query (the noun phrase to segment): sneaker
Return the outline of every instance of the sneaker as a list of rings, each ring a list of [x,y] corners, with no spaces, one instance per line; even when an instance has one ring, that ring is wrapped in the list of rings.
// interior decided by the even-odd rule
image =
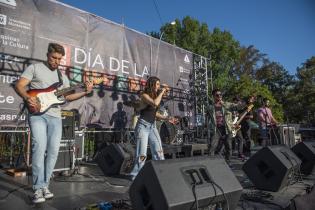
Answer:
[[[42,188],[43,197],[46,199],[49,199],[54,197],[54,194],[50,192],[50,191],[47,187],[43,187],[45,188]]]
[[[36,204],[38,203],[42,203],[45,202],[45,197],[44,199],[43,193],[41,189],[39,189],[35,191],[32,199],[32,202]]]
[[[245,155],[241,154],[238,155],[238,156],[241,161],[244,162],[245,160]]]

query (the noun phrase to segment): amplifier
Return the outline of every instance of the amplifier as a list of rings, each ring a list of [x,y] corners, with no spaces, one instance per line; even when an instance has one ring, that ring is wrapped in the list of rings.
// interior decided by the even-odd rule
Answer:
[[[283,144],[288,145],[286,146],[292,147],[294,146],[296,142],[295,141],[295,127],[289,126],[285,124],[279,126],[280,143]]]
[[[65,171],[70,170],[74,168],[75,161],[74,146],[74,140],[61,140],[60,145],[58,156],[55,166],[54,170],[52,171]]]
[[[73,111],[63,110],[61,111],[62,123],[62,139],[74,139],[75,137],[75,132],[74,128],[75,124],[75,115]]]

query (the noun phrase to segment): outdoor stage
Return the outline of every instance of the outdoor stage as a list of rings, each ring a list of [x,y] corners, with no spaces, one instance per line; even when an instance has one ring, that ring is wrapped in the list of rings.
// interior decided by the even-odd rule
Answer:
[[[35,205],[31,202],[30,197],[32,196],[31,183],[31,176],[17,177],[15,178],[6,174],[4,170],[0,170],[0,209],[10,210],[23,209],[62,209],[66,210],[73,209],[83,209],[89,205],[104,202],[108,202],[112,203],[115,209],[132,209],[128,192],[131,182],[126,176],[106,177],[96,163],[88,163],[82,162],[73,174],[67,174],[61,175],[57,172],[51,182],[50,187],[55,196],[52,200],[48,200],[44,203]],[[233,172],[243,187],[244,188],[236,209],[288,209],[291,199],[299,195],[306,194],[306,190],[313,186],[315,182],[315,169],[310,176],[303,177],[303,181],[300,181],[292,185],[286,186],[281,190],[277,192],[263,191],[255,189],[241,168],[244,162],[233,156],[230,166]],[[179,195],[182,192],[178,191]]]

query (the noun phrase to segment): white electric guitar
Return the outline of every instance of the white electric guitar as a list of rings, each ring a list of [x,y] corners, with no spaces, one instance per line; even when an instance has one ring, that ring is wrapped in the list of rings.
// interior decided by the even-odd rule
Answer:
[[[60,105],[65,103],[66,101],[64,95],[74,90],[79,87],[84,87],[85,83],[80,83],[70,87],[62,89],[63,90],[58,90],[59,83],[54,83],[54,84],[44,89],[32,89],[27,91],[28,95],[32,97],[36,97],[37,102],[36,106],[29,106],[28,104],[28,109],[31,114],[33,114],[37,115],[45,113],[48,109],[54,105]],[[104,78],[100,78],[93,80],[93,84],[98,84],[102,82]]]
[[[250,105],[249,105],[245,111],[238,117],[235,117],[235,118],[232,123],[232,137],[235,137],[237,133],[237,131],[241,128],[240,124],[241,122],[248,112],[250,112],[250,110],[255,106],[252,104]]]

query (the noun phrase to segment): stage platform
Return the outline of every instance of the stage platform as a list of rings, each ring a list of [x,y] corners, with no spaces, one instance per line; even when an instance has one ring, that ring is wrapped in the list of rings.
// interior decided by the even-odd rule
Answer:
[[[51,182],[50,188],[56,197],[41,204],[33,205],[30,199],[32,195],[31,184],[31,176],[17,177],[8,176],[3,169],[0,169],[0,209],[6,210],[29,209],[38,209],[53,210],[58,209],[62,210],[81,209],[89,205],[102,202],[109,202],[117,206],[112,209],[132,209],[128,193],[131,182],[126,176],[108,177],[104,176],[97,164],[93,163],[86,163],[82,162],[73,174],[62,174],[56,173]],[[242,170],[243,162],[234,155],[230,163],[230,167],[240,182],[244,189],[240,201],[239,199],[237,210],[244,209],[287,209],[290,204],[290,200],[296,196],[305,194],[307,189],[314,185],[315,179],[315,169],[311,175],[302,178],[303,180],[288,186],[277,192],[273,192],[257,190],[251,183]]]

